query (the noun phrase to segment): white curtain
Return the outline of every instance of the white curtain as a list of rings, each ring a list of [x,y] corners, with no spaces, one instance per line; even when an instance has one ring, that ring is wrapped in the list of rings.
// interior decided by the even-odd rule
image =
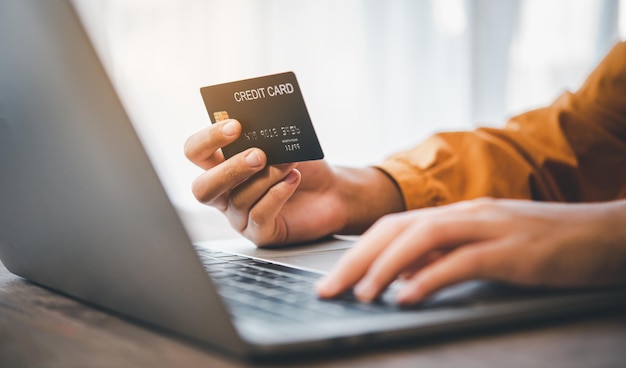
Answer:
[[[345,165],[366,165],[378,162],[391,153],[414,145],[432,133],[444,130],[469,129],[478,125],[500,126],[510,115],[549,103],[565,89],[576,89],[595,64],[618,38],[618,29],[624,29],[624,1],[612,0],[370,0],[366,1],[348,0],[75,0],[78,10],[174,204],[180,209],[194,239],[208,239],[232,235],[221,216],[194,201],[189,184],[201,172],[184,158],[182,148],[186,137],[210,123],[198,91],[202,86],[290,70],[295,72],[328,162]]]

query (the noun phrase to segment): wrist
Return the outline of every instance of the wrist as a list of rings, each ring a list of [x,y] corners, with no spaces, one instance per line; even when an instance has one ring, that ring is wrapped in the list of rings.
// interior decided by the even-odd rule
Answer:
[[[337,193],[344,212],[336,233],[341,234],[361,234],[377,220],[384,215],[405,210],[403,199],[399,188],[393,179],[381,170],[373,167],[357,169],[340,167],[334,169],[337,180]]]

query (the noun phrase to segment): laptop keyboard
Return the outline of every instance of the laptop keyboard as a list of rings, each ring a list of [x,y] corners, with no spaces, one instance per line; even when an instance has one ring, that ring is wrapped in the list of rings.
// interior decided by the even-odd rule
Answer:
[[[332,319],[358,316],[368,314],[387,313],[391,310],[398,310],[394,304],[381,301],[368,304],[359,303],[350,292],[332,300],[322,300],[318,298],[314,289],[314,283],[323,275],[315,273],[233,254],[199,247],[197,251],[205,268],[212,278],[234,319],[260,319],[271,322],[280,322],[305,323],[313,320]]]

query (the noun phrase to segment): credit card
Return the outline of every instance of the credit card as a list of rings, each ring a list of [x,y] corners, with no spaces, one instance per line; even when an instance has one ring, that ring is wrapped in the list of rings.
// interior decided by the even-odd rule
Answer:
[[[236,141],[222,148],[224,155],[228,158],[251,147],[258,147],[266,153],[268,165],[322,159],[324,155],[314,129],[294,72],[283,73],[210,86],[202,87],[200,91],[212,123],[231,118],[239,121],[242,126],[242,134]]]

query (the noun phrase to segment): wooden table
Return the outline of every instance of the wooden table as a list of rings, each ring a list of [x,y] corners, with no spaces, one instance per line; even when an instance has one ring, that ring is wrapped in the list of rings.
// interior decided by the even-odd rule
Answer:
[[[255,366],[211,350],[144,327],[78,302],[30,283],[10,273],[0,263],[0,367],[236,367]],[[626,367],[626,311],[616,311],[610,314],[596,315],[494,331],[484,331],[462,336],[451,336],[431,341],[416,341],[397,346],[333,356],[271,364],[265,366],[332,367],[354,366],[359,367],[482,367]]]

